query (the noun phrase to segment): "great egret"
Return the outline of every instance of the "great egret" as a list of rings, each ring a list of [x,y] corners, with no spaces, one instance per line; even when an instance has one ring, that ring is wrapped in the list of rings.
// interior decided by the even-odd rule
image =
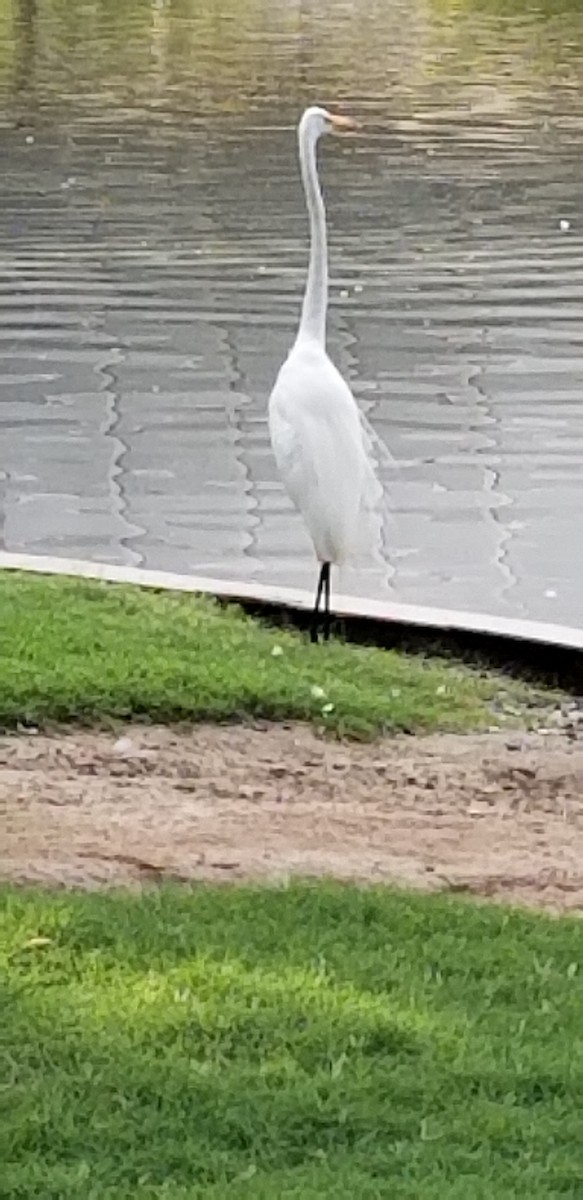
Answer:
[[[302,515],[312,539],[320,566],[311,631],[311,641],[318,642],[320,605],[323,598],[323,637],[328,640],[330,625],[330,566],[343,563],[355,548],[361,511],[376,482],[359,410],[349,387],[326,353],[326,318],[328,295],[328,271],[325,209],[317,173],[316,146],[322,133],[357,129],[354,121],[316,106],[306,109],[298,126],[300,168],[310,220],[310,260],[299,329],[294,345],[279,372],[269,400],[269,425],[271,442],[278,469],[289,496]]]

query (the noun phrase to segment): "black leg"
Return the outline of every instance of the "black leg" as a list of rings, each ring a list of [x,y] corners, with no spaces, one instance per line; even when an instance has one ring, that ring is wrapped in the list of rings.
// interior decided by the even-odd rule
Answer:
[[[328,640],[329,636],[329,616],[330,594],[330,563],[323,563],[320,572],[318,582],[313,614],[310,636],[313,643],[317,643],[320,622],[319,617],[320,604],[322,599],[322,595],[324,595],[324,611],[323,632],[324,640]]]
[[[329,641],[330,631],[330,582],[331,566],[329,562],[324,565],[325,569],[324,590],[324,607],[323,636],[325,641]]]
[[[310,633],[311,642],[318,643],[319,617],[319,610],[325,578],[325,568],[326,564],[323,564],[320,571],[317,588],[313,613],[312,623]]]

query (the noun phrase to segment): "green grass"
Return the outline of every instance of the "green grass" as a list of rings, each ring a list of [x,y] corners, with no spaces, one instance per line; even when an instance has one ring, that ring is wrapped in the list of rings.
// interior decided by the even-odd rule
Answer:
[[[299,718],[353,735],[366,736],[385,729],[470,728],[492,723],[491,700],[506,697],[513,706],[534,702],[535,692],[495,674],[488,674],[446,661],[373,648],[350,646],[336,640],[325,646],[312,646],[300,633],[267,628],[234,607],[226,608],[209,599],[84,581],[3,573],[0,578],[0,724],[7,728],[21,722],[99,721],[105,718],[191,719]]]
[[[375,1197],[401,1200],[534,1200],[583,1197],[583,1040],[581,1036],[583,925],[442,898],[327,885],[285,889],[213,888],[153,890],[140,895],[42,893],[3,888],[0,893],[0,996],[1,1002],[0,1197],[47,1200],[192,1200]]]

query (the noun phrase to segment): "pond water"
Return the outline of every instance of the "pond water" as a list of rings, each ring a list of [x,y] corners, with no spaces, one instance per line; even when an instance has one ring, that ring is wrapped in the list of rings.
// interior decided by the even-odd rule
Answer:
[[[295,124],[304,104],[318,101],[353,113],[365,126],[358,139],[328,139],[320,156],[329,217],[331,267],[330,348],[395,461],[382,471],[393,516],[384,536],[385,567],[372,563],[349,573],[348,589],[358,594],[579,624],[583,608],[583,13],[577,5],[481,0],[0,0],[0,545],[5,549],[311,587],[316,571],[307,534],[279,487],[267,440],[266,400],[276,372],[294,336],[306,267],[307,225],[296,162]]]

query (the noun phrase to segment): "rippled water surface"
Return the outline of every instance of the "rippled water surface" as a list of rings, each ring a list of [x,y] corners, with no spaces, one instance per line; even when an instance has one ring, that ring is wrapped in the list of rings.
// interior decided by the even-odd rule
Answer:
[[[330,224],[331,281],[330,346],[368,416],[395,458],[382,472],[393,514],[385,533],[386,571],[372,564],[350,572],[347,587],[360,594],[581,624],[583,597],[583,13],[576,3],[531,5],[520,0],[205,0],[0,0],[0,543],[3,548],[290,584],[312,584],[315,569],[307,536],[278,485],[267,439],[265,400],[295,331],[306,263],[306,220],[296,164],[294,126],[303,105],[315,100],[347,109],[365,125],[358,140],[327,140],[320,157]]]

